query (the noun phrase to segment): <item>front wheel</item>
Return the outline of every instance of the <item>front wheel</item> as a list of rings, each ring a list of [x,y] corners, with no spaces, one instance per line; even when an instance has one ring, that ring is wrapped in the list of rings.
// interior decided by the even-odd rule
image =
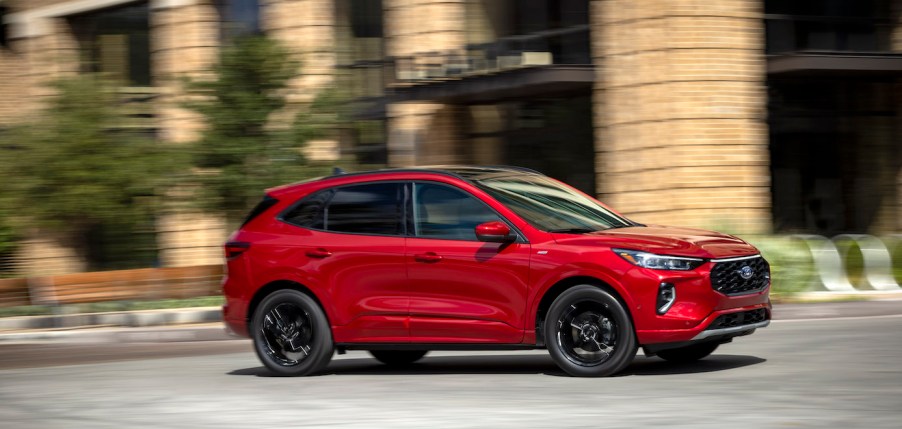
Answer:
[[[376,359],[384,364],[391,366],[405,366],[414,363],[423,357],[428,352],[424,350],[373,350],[368,352]]]
[[[266,297],[261,303],[254,314],[252,326],[252,334],[256,353],[263,364],[276,375],[287,376],[299,376],[312,374],[324,368],[331,359],[333,352],[333,345],[330,328],[324,312],[312,298],[305,294],[295,290],[280,290]]]
[[[617,299],[608,292],[598,287],[590,285],[579,285],[567,290],[555,299],[548,312],[544,325],[544,330],[547,347],[551,356],[559,367],[572,376],[595,377],[607,376],[617,373],[631,363],[636,354],[637,348],[632,322],[626,310]]]
[[[718,348],[719,343],[701,343],[673,349],[663,350],[656,353],[659,357],[671,362],[682,363],[694,362],[708,356]]]

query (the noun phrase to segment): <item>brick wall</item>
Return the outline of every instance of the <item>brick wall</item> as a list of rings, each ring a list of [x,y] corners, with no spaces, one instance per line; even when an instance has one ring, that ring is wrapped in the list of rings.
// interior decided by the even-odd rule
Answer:
[[[21,54],[17,53],[10,48],[0,47],[0,128],[18,123],[26,116],[21,107],[21,103],[28,101],[28,94],[27,87],[21,83],[27,78],[25,71],[26,60]]]
[[[598,186],[601,198],[631,218],[641,222],[727,229],[740,232],[767,232],[770,228],[769,156],[767,143],[764,41],[761,2],[753,0],[728,0],[713,2],[694,0],[659,0],[655,1],[595,0],[591,4],[593,48],[597,77],[594,92]]]

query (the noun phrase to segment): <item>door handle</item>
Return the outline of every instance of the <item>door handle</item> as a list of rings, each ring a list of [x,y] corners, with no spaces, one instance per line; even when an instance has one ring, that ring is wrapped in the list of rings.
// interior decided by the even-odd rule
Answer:
[[[307,256],[313,258],[318,258],[320,259],[328,257],[332,255],[332,252],[329,251],[323,248],[317,248],[319,249],[312,250],[308,250],[306,253]]]
[[[416,254],[414,257],[415,261],[419,262],[428,263],[434,263],[438,262],[442,260],[442,256],[438,255],[433,252],[429,252],[422,254]]]

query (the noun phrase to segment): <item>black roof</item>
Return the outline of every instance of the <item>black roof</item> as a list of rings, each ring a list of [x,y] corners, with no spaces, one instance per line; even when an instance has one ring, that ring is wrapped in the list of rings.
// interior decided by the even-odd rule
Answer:
[[[527,168],[512,166],[479,166],[457,165],[437,165],[435,166],[422,166],[399,168],[393,168],[359,172],[355,172],[330,176],[328,177],[340,177],[346,175],[360,175],[386,173],[407,172],[427,172],[454,176],[469,181],[475,181],[506,176],[514,174],[542,175],[542,173]]]

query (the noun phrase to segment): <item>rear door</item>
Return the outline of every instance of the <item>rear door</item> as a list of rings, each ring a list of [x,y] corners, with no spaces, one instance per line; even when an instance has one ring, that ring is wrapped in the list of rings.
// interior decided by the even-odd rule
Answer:
[[[376,182],[343,186],[319,192],[304,199],[281,217],[283,221],[304,227],[305,237],[297,242],[304,257],[302,270],[318,283],[321,290],[331,298],[333,334],[335,342],[407,342],[409,333],[407,326],[408,296],[404,257],[405,235],[404,214],[404,200],[405,186],[400,182]]]

